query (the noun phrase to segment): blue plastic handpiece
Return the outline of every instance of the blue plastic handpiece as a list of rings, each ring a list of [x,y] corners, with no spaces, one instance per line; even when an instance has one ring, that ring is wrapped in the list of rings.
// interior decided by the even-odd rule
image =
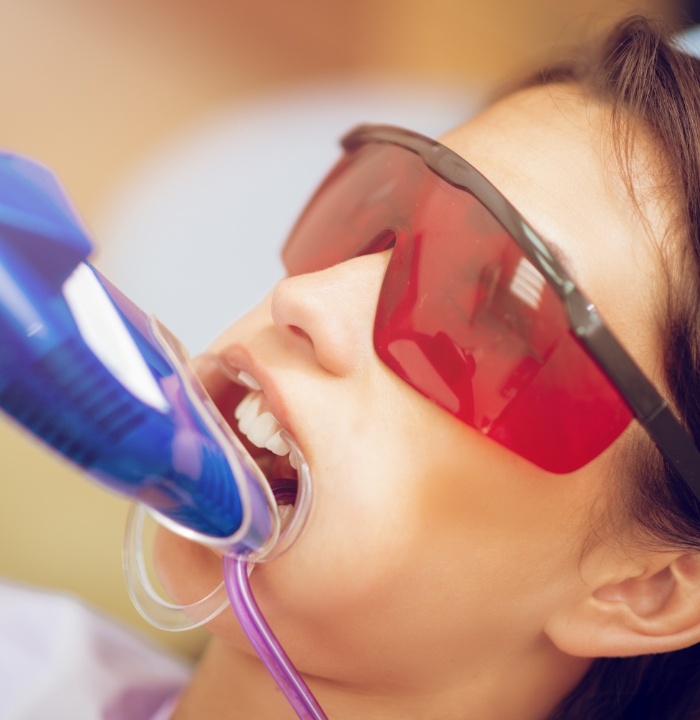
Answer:
[[[190,369],[183,350],[165,328],[134,305],[86,261],[92,245],[50,171],[18,155],[0,154],[0,407],[40,438],[114,490],[143,502],[179,527],[214,538],[230,538],[233,551],[241,555],[258,550],[276,532],[269,491],[259,470],[228,431]]]

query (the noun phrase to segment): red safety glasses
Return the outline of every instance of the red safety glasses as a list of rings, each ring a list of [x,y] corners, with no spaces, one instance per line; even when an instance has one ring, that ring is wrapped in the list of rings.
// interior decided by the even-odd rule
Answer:
[[[668,406],[612,334],[554,256],[514,207],[469,163],[441,144],[409,131],[383,126],[364,126],[343,138],[344,155],[311,199],[283,249],[283,261],[291,275],[321,270],[356,256],[393,248],[382,286],[375,319],[374,346],[381,360],[421,393],[470,426],[542,468],[555,473],[568,473],[586,464],[609,446],[635,416],[700,499],[700,454]]]

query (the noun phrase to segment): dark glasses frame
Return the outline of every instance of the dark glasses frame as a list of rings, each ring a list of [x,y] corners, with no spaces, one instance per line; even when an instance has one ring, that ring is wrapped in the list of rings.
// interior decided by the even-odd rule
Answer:
[[[664,399],[604,323],[593,305],[577,287],[564,268],[544,242],[508,200],[476,169],[460,156],[438,142],[414,132],[391,126],[363,125],[348,133],[340,143],[349,152],[369,143],[385,143],[399,146],[417,154],[429,169],[449,184],[472,195],[484,205],[505,228],[562,301],[572,333],[606,375],[624,399],[636,418],[700,503],[700,454],[694,442]]]

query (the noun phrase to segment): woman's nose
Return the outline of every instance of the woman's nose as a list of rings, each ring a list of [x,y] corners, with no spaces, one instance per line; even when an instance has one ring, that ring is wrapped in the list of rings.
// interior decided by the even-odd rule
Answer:
[[[277,328],[293,342],[303,344],[312,350],[319,364],[327,371],[340,376],[352,373],[374,354],[373,343],[373,328],[379,293],[391,252],[387,251],[351,259],[318,272],[290,277],[280,282],[273,292],[271,304],[272,319]]]

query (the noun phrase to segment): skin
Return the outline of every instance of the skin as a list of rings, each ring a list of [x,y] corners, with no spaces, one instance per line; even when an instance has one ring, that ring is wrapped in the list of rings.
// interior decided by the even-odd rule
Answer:
[[[283,280],[256,309],[225,331],[210,351],[231,368],[244,368],[260,381],[281,423],[291,431],[310,462],[314,486],[314,507],[304,534],[284,556],[253,571],[252,585],[264,614],[331,718],[400,718],[543,718],[579,681],[596,655],[672,650],[697,639],[699,620],[681,596],[698,599],[695,556],[621,548],[611,541],[590,544],[592,518],[600,511],[617,472],[615,445],[579,471],[566,476],[554,476],[522,460],[439,409],[390,372],[374,354],[372,339],[374,313],[388,254],[359,257],[321,272]],[[442,139],[484,173],[563,254],[576,279],[650,378],[660,383],[652,315],[660,300],[658,247],[649,239],[648,228],[660,230],[664,209],[642,194],[641,217],[618,174],[606,135],[607,109],[586,98],[575,86],[530,89],[504,99]],[[182,699],[175,718],[295,717],[248,645],[229,610],[209,625],[214,638]],[[195,601],[221,580],[220,561],[212,552],[162,532],[156,545],[159,571],[171,593],[180,601]],[[232,418],[231,383],[214,363],[202,362],[200,375],[228,418]]]

